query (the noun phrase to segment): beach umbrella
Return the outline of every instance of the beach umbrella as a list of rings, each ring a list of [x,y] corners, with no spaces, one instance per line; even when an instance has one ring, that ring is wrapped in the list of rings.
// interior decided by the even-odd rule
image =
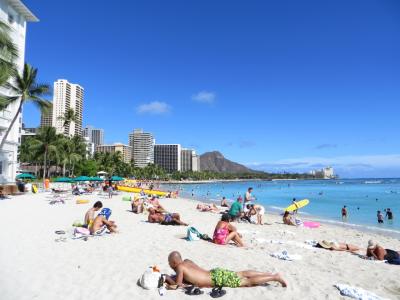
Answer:
[[[90,179],[90,177],[86,176],[81,176],[74,178],[74,181],[80,181],[78,182],[85,181],[89,181]]]
[[[122,181],[125,179],[123,177],[117,176],[112,176],[111,179],[111,181]]]
[[[104,181],[102,178],[98,177],[89,177],[88,181]]]
[[[16,178],[19,179],[35,179],[37,178],[33,175],[28,173],[24,173],[17,175]]]
[[[74,182],[74,180],[70,178],[66,177],[61,177],[56,179],[55,178],[54,182],[59,182],[70,183]]]

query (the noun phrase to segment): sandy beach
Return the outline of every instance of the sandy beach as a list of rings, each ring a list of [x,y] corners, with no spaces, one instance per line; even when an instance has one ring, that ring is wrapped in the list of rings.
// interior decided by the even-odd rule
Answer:
[[[280,217],[267,214],[264,221],[272,225],[260,226],[240,223],[235,225],[243,235],[247,248],[238,248],[234,246],[220,246],[204,241],[189,242],[185,240],[186,226],[165,226],[147,223],[147,216],[130,213],[130,203],[122,200],[122,194],[109,199],[103,196],[95,195],[73,197],[64,204],[49,205],[50,194],[28,194],[0,201],[1,220],[0,275],[1,300],[28,299],[159,299],[158,290],[144,290],[136,283],[148,266],[158,265],[163,273],[173,274],[167,263],[167,255],[174,250],[180,251],[184,258],[189,258],[206,269],[224,267],[235,271],[253,269],[260,271],[280,272],[288,282],[288,288],[283,288],[275,283],[261,287],[229,289],[223,299],[350,299],[341,296],[333,284],[342,283],[363,288],[387,299],[400,299],[400,284],[399,275],[400,267],[363,259],[349,253],[329,251],[308,246],[305,240],[334,240],[343,241],[366,248],[369,239],[374,239],[386,248],[400,250],[400,241],[392,238],[324,224],[318,229],[297,228],[282,224]],[[86,241],[71,239],[72,223],[77,220],[83,220],[84,215],[97,199],[113,211],[111,219],[116,221],[121,233],[90,238]],[[212,234],[220,215],[195,211],[196,201],[179,199],[162,199],[161,203],[168,211],[180,213],[183,220],[203,233]],[[301,260],[285,261],[274,258],[269,254],[287,249],[290,254],[301,254]],[[167,292],[163,299],[191,299],[181,290]],[[66,230],[68,238],[65,242],[56,242],[56,230]],[[89,199],[90,204],[76,204],[75,199]],[[198,299],[209,299],[210,289],[204,289],[205,293]]]

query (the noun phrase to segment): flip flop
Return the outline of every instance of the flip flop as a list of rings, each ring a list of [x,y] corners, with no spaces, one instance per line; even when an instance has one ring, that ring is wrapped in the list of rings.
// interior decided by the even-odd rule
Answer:
[[[211,293],[210,294],[211,297],[214,298],[218,298],[224,296],[226,293],[226,291],[221,289],[223,288],[221,287],[217,287],[219,288],[213,288]]]
[[[191,287],[186,288],[186,290],[185,294],[193,296],[196,295],[200,295],[204,294],[204,291],[201,291],[200,289],[193,286],[189,286]]]
[[[66,232],[62,230],[59,230],[55,231],[55,233],[61,235],[61,234],[65,234]]]

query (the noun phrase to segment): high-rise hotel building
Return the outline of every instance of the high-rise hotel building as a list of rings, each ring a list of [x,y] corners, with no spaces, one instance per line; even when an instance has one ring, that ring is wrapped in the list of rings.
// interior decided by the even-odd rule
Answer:
[[[175,171],[181,171],[181,153],[182,149],[180,144],[156,144],[154,147],[154,163],[159,166],[163,168],[167,172],[171,173]]]
[[[95,146],[104,144],[104,130],[102,129],[95,128],[92,126],[89,125],[85,127],[83,131],[83,137],[87,137],[91,143],[93,143]]]
[[[129,135],[129,144],[133,149],[133,155],[134,165],[137,167],[143,168],[150,164],[154,163],[154,147],[155,141],[153,136],[151,133],[145,132],[141,129],[136,129],[131,133]]]
[[[14,62],[17,70],[21,75],[25,60],[25,50],[26,30],[28,22],[35,22],[39,21],[35,15],[19,0],[0,0],[0,20],[10,27],[10,36],[11,40],[18,50],[18,56]],[[21,141],[22,123],[22,113],[20,113],[11,129],[5,143],[0,151],[0,184],[14,183],[18,167],[18,163],[17,159],[18,153],[18,147]],[[0,112],[0,141],[4,138],[6,130],[10,127],[11,122],[18,110],[19,104],[19,100],[10,104]],[[9,88],[2,86],[0,89],[1,94],[9,96],[14,94]],[[5,61],[10,58],[2,56],[4,53],[1,48],[0,55]]]
[[[120,152],[125,163],[130,163],[132,158],[132,148],[131,146],[117,143],[113,145],[98,145],[97,144],[95,152],[106,153],[113,153]]]
[[[52,117],[52,124],[56,129],[57,133],[66,135],[71,136],[78,135],[82,135],[82,124],[84,89],[80,85],[71,83],[64,79],[58,79],[54,84],[53,108]],[[63,118],[68,109],[73,109],[75,113],[76,120],[69,123],[64,126],[64,122]]]
[[[181,170],[182,172],[189,171],[199,171],[200,169],[199,157],[193,149],[182,149],[181,152]]]

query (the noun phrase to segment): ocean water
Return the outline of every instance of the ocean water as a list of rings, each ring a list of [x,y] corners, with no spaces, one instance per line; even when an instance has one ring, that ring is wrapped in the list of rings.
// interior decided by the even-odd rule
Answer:
[[[294,197],[298,200],[309,199],[311,203],[300,210],[301,217],[342,225],[358,227],[360,229],[367,229],[379,231],[400,237],[400,179],[347,179],[342,180],[314,180],[260,181],[232,182],[221,182],[201,184],[181,184],[165,187],[171,189],[181,189],[181,196],[207,201],[219,202],[223,196],[233,202],[240,195],[244,195],[248,187],[253,187],[253,195],[257,198],[257,202],[263,205],[271,212],[282,212],[284,208],[290,205]],[[384,209],[391,208],[395,217],[391,224],[386,219],[384,224],[377,224],[377,209],[385,215]],[[341,218],[341,209],[345,204],[348,208],[348,221],[344,225]]]

